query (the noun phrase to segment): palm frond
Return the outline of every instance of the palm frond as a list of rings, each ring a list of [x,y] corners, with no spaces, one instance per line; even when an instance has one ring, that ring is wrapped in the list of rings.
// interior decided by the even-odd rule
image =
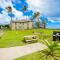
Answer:
[[[39,57],[41,58],[39,59],[41,59],[46,56],[44,55],[43,55]]]
[[[53,56],[60,58],[60,56],[56,55]]]
[[[60,48],[58,47],[53,49],[54,51],[58,50],[56,51],[60,50]]]

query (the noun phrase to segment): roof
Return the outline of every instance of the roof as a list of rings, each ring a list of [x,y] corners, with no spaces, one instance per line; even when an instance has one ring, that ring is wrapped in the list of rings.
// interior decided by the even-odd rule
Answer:
[[[12,21],[14,22],[18,22],[16,23],[22,22],[20,23],[25,22],[31,22],[31,20],[27,20],[23,19],[22,20]]]

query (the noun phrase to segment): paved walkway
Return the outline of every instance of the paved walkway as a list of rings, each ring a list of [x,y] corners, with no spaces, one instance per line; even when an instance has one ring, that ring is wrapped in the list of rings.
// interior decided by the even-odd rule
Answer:
[[[48,47],[46,47],[46,46],[40,43],[33,43],[35,44],[31,44],[23,46],[19,46],[7,48],[0,48],[0,60],[14,60],[14,59],[28,54],[38,51],[42,50]]]

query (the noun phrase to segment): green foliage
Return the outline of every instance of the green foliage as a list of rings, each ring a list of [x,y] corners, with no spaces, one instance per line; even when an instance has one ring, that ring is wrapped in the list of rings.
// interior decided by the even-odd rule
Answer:
[[[6,8],[7,12],[8,10],[8,14],[11,13],[12,15],[12,8],[13,7],[9,6],[7,7]],[[12,23],[12,16],[11,19],[10,23]]]
[[[7,12],[12,12],[12,10],[11,6],[9,6],[5,8],[9,11]]]
[[[17,46],[25,45],[26,44],[22,41],[24,36],[31,35],[33,34],[33,30],[4,30],[4,33],[1,39],[0,40],[0,48],[8,47]]]
[[[35,12],[32,17],[32,19],[34,19],[41,14],[39,12]]]
[[[59,60],[60,58],[60,52],[59,54],[60,48],[60,44],[59,46],[58,42],[49,42],[46,40],[43,41],[44,43],[47,47],[47,49],[40,51],[43,55],[41,56],[44,56],[40,58],[46,57],[46,60],[48,60],[48,58],[51,58],[51,60],[53,59],[54,60]]]
[[[52,42],[52,39],[50,38],[50,36],[52,36],[52,33],[54,30],[49,30],[49,29],[38,29],[38,34],[39,32],[41,33],[39,35],[41,34],[42,36],[39,36],[40,38],[39,41],[41,43],[45,44],[48,47],[47,49],[40,51],[18,58],[14,60],[46,60],[46,57],[48,55],[47,60],[52,60],[52,57],[50,55],[53,55],[53,54],[56,55],[56,58],[54,57],[55,60],[57,58],[58,60],[60,60],[60,58],[58,57],[57,56],[60,56],[60,45],[58,45],[58,42]],[[48,37],[47,38],[43,36],[43,34],[48,34],[49,35],[49,37]],[[44,40],[41,40],[41,37],[44,37]],[[34,31],[34,32],[36,32],[36,30],[34,30],[32,32]],[[55,31],[60,31],[60,30],[55,30]],[[53,53],[50,53],[52,51]],[[46,40],[48,40],[46,41]],[[46,40],[45,39],[46,39]]]
[[[44,50],[36,52],[26,56],[24,56],[20,58],[14,59],[17,60],[52,60],[52,58],[55,60],[60,60],[60,44],[59,46],[57,42],[53,43],[55,42],[50,42],[44,41],[44,43],[48,48]]]
[[[37,28],[40,28],[40,21],[37,21],[36,24]]]
[[[44,21],[42,22],[44,25],[44,30],[46,27],[46,20],[42,20]]]
[[[25,11],[27,10],[27,6],[23,6],[22,10]]]

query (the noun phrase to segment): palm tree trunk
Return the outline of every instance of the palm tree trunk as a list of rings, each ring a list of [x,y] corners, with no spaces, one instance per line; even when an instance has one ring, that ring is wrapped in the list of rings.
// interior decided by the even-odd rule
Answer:
[[[11,19],[10,24],[12,28],[12,17],[11,15]],[[12,16],[12,12],[11,10],[11,14]]]
[[[46,27],[44,23],[44,25],[44,30]]]

